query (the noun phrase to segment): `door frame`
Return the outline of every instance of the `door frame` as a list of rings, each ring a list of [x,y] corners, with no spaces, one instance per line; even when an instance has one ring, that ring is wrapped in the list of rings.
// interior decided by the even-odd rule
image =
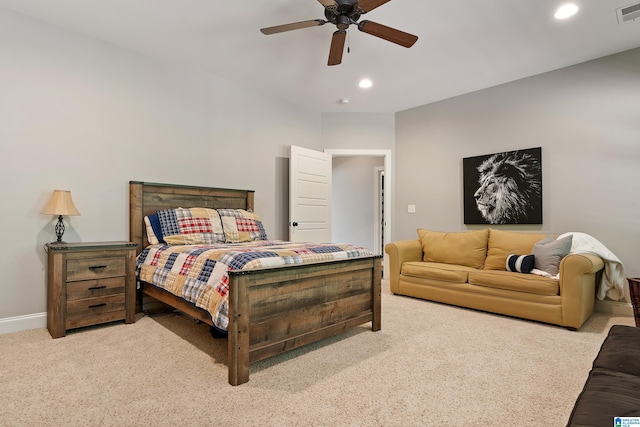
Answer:
[[[392,228],[392,215],[391,217],[393,202],[393,186],[392,155],[392,150],[386,149],[324,149],[324,152],[330,154],[334,157],[341,156],[384,157],[385,185],[385,190],[383,199],[385,208],[383,221],[385,222],[384,234],[383,238],[386,243],[391,242]],[[383,271],[389,271],[385,267]]]
[[[387,225],[383,218],[380,217],[380,208],[382,207],[387,208],[384,204],[384,195],[382,183],[385,173],[384,166],[379,166],[374,168],[373,174],[374,178],[373,188],[374,196],[374,240],[376,247],[375,253],[378,254],[378,248],[381,248],[382,252],[380,253],[384,253],[384,247],[379,245],[380,242],[387,243],[384,239],[384,230],[381,237],[380,230],[386,228]],[[382,192],[383,196],[381,201],[380,193]]]

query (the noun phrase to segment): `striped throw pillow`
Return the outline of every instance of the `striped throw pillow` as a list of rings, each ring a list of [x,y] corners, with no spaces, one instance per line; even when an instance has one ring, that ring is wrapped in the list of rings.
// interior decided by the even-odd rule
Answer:
[[[506,260],[506,270],[511,272],[530,273],[533,268],[535,263],[535,259],[534,255],[522,255],[510,254]]]

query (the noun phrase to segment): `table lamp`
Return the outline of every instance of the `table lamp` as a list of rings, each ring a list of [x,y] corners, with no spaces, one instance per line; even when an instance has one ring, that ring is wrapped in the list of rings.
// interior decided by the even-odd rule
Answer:
[[[54,243],[66,243],[62,241],[62,236],[65,230],[63,219],[63,215],[71,216],[80,215],[80,214],[76,208],[71,197],[70,191],[64,190],[54,190],[50,200],[41,213],[51,215],[58,215],[58,221],[55,227],[57,237],[57,241]]]

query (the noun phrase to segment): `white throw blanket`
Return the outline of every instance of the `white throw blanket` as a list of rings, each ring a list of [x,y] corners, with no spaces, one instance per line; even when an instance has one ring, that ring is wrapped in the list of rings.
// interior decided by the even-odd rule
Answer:
[[[622,262],[607,248],[599,241],[593,237],[587,234],[579,232],[569,232],[558,236],[558,239],[571,235],[573,235],[571,253],[587,253],[594,254],[600,257],[604,260],[604,273],[598,288],[597,295],[598,299],[602,300],[606,297],[615,300],[619,300],[624,298],[624,270]]]

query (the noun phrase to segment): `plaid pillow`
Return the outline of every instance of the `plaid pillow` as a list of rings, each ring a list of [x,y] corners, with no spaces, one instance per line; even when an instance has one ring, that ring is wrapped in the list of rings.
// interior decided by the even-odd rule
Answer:
[[[218,209],[217,211],[221,219],[224,232],[225,242],[230,243],[246,242],[260,240],[267,240],[267,236],[265,230],[258,214],[240,209]]]
[[[177,208],[158,211],[162,234],[166,243],[172,245],[207,244],[223,243],[225,239],[220,218],[216,210],[205,208]]]

